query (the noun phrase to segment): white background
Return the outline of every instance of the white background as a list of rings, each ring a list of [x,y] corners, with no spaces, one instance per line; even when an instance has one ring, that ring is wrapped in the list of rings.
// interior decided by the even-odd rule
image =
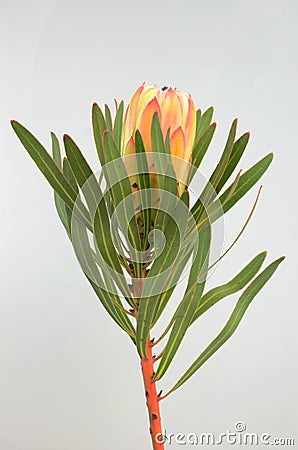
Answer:
[[[240,166],[245,169],[272,150],[276,158],[262,182],[264,187],[259,204],[249,227],[239,242],[209,280],[211,286],[228,280],[257,253],[268,248],[268,262],[284,254],[287,259],[250,307],[235,335],[187,384],[162,403],[164,425],[168,432],[218,433],[233,429],[236,421],[243,420],[249,432],[268,433],[275,437],[297,437],[297,297],[295,293],[297,240],[297,40],[297,1],[275,1],[157,1],[145,2],[133,0],[108,2],[98,1],[16,1],[10,3],[1,1],[0,34],[1,67],[0,78],[1,226],[0,376],[0,450],[137,450],[150,448],[146,411],[138,357],[129,340],[114,324],[101,307],[83,275],[55,211],[51,189],[13,133],[8,120],[15,118],[26,126],[50,149],[49,131],[72,134],[96,170],[98,164],[91,133],[90,114],[92,102],[113,104],[113,97],[127,101],[141,81],[176,86],[191,93],[197,107],[215,106],[216,136],[202,167],[207,176],[217,162],[233,117],[239,117],[239,135],[248,130],[252,132],[249,146]],[[187,338],[160,388],[171,386],[195,357],[222,327],[237,296],[220,303],[195,327]],[[226,216],[225,237],[227,247],[245,221],[257,190],[256,188]]]

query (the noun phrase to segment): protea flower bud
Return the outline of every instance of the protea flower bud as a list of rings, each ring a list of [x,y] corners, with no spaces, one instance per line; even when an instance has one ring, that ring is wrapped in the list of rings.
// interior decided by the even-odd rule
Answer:
[[[122,136],[122,143],[121,147],[122,155],[127,155],[135,153],[135,134],[137,129],[141,134],[146,151],[151,152],[155,151],[152,145],[151,132],[152,121],[155,113],[158,113],[160,124],[164,139],[165,139],[169,129],[170,136],[170,150],[172,155],[181,159],[173,158],[173,166],[176,174],[179,194],[181,195],[184,190],[189,167],[187,163],[191,162],[192,149],[194,144],[196,127],[196,113],[194,103],[190,95],[175,88],[167,87],[161,89],[155,86],[150,86],[143,83],[135,92],[128,107],[124,118]],[[154,172],[154,162],[151,163],[150,172]],[[157,180],[152,183],[156,184]]]

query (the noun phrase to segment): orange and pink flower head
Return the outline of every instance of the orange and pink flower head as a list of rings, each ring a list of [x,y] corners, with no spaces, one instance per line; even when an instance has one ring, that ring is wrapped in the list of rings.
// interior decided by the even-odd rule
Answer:
[[[184,167],[183,172],[185,172],[186,163],[191,162],[191,156],[195,138],[196,128],[196,113],[195,106],[190,94],[186,93],[175,88],[160,88],[156,86],[151,86],[143,83],[134,93],[125,114],[122,133],[121,152],[123,156],[135,153],[135,134],[138,129],[142,137],[146,152],[154,152],[151,135],[152,122],[154,114],[158,114],[160,124],[164,140],[169,132],[171,155],[178,158],[173,158],[173,165],[178,180],[183,181],[180,183],[180,195],[186,177],[186,173],[181,173],[181,167]]]

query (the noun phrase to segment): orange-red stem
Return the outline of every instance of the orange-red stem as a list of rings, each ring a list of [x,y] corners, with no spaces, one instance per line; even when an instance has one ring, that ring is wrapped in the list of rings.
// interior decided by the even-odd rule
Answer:
[[[150,337],[149,335],[146,348],[147,358],[142,358],[141,361],[142,371],[144,383],[147,406],[149,415],[150,431],[152,441],[153,449],[156,450],[164,450],[163,436],[162,431],[160,411],[159,404],[159,398],[157,395],[156,386],[156,382],[152,380],[152,376],[154,372],[152,352],[152,346],[150,342]]]
[[[141,358],[141,363],[145,392],[146,401],[149,415],[149,420],[150,426],[149,430],[151,435],[153,450],[164,450],[163,436],[162,431],[159,403],[160,398],[157,394],[156,386],[156,382],[151,380],[154,372],[154,360],[152,354],[152,345],[149,334],[146,346],[146,358]],[[133,278],[133,290],[137,308],[138,308],[140,299],[142,295],[143,285],[143,278]]]

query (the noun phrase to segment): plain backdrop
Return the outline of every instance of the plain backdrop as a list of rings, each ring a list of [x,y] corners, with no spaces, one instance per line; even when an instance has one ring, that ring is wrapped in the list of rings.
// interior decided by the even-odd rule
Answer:
[[[297,279],[297,111],[297,5],[296,0],[206,1],[196,0],[149,1],[39,1],[35,0],[7,2],[2,0],[0,22],[1,81],[0,86],[1,218],[0,381],[0,450],[7,450],[148,450],[150,445],[139,359],[127,336],[116,327],[100,305],[82,272],[54,208],[52,190],[14,135],[9,122],[13,118],[24,124],[50,149],[50,130],[55,131],[60,139],[65,131],[76,140],[96,170],[98,163],[92,137],[90,115],[92,102],[113,104],[114,97],[128,101],[141,82],[175,86],[191,93],[196,105],[204,109],[214,104],[218,129],[202,168],[207,177],[218,161],[232,120],[239,116],[238,135],[250,129],[251,140],[240,166],[245,169],[272,150],[275,154],[274,162],[262,181],[264,187],[259,204],[250,224],[238,244],[221,263],[208,282],[212,286],[228,280],[255,255],[264,249],[268,250],[268,262],[284,254],[288,257],[250,307],[235,335],[202,368],[187,384],[162,403],[164,426],[168,432],[198,433],[234,431],[236,421],[245,422],[248,432],[265,433],[281,438],[297,437],[297,298],[295,286]],[[233,296],[219,304],[198,323],[186,339],[159,388],[169,388],[224,324],[237,298]],[[225,218],[225,248],[231,243],[246,219],[257,192],[257,186]]]

